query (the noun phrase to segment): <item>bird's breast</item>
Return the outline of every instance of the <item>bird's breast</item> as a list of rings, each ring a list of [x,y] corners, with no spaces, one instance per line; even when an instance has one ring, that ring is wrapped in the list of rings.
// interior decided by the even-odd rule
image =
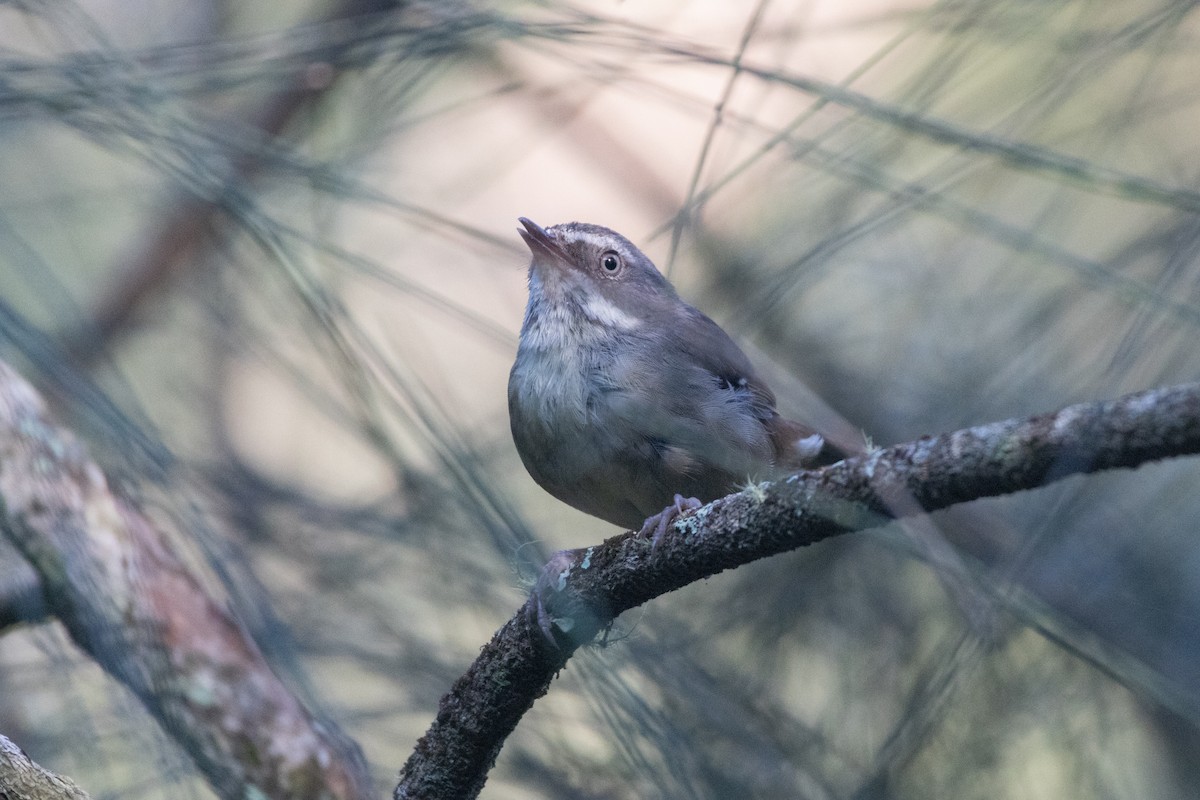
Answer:
[[[580,309],[554,303],[541,302],[531,305],[522,329],[517,356],[510,374],[508,391],[510,419],[514,441],[527,469],[539,484],[561,498],[576,484],[593,479],[596,471],[604,469],[612,455],[612,433],[607,411],[613,394],[613,367],[619,357],[617,344]]]
[[[509,386],[510,404],[526,425],[549,429],[568,428],[583,425],[588,405],[590,360],[587,353],[580,347],[568,347],[553,349],[527,347],[522,344],[510,375]]]

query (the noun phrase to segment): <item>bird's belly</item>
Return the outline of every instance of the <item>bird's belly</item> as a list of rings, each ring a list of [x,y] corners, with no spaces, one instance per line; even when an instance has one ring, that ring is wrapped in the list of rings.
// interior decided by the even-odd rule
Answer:
[[[526,355],[512,371],[509,384],[509,411],[513,438],[526,469],[540,486],[557,498],[582,511],[619,525],[635,527],[670,500],[670,495],[652,511],[643,511],[647,502],[652,508],[662,493],[653,478],[652,465],[629,444],[630,434],[610,412],[609,398],[615,390],[590,374],[588,365],[565,357],[537,358]]]
[[[636,529],[649,517],[670,504],[675,493],[707,501],[731,492],[736,481],[745,477],[731,475],[702,462],[684,470],[679,455],[664,451],[661,444],[631,432],[620,418],[606,418],[603,399],[581,413],[577,404],[564,405],[556,399],[540,398],[536,401],[524,402],[518,387],[509,405],[514,440],[527,471],[542,488],[562,501],[582,511],[623,527]]]

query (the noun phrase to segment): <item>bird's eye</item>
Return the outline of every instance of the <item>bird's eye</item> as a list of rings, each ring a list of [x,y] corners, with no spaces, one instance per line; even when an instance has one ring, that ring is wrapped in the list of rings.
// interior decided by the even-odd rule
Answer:
[[[621,263],[621,257],[614,251],[607,251],[601,256],[600,263],[603,269],[610,274],[615,273],[620,269]]]

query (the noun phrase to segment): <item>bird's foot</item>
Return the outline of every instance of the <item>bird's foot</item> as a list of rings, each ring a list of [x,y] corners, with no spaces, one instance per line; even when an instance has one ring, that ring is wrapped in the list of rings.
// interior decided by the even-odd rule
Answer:
[[[652,551],[656,550],[668,529],[680,515],[688,511],[699,509],[704,504],[696,498],[685,498],[679,494],[675,494],[672,504],[668,505],[663,511],[647,519],[638,533],[639,537],[651,536]]]
[[[555,617],[550,609],[551,600],[563,590],[574,563],[574,550],[562,550],[553,554],[542,569],[532,590],[527,612],[528,621],[539,628],[547,642],[557,649],[559,645],[554,634],[555,626],[568,635],[573,626],[571,617]]]

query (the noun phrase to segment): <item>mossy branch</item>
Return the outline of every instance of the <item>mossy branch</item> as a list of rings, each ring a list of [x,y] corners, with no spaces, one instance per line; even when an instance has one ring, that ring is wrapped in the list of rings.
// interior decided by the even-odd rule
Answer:
[[[992,423],[877,450],[818,471],[800,473],[778,482],[760,484],[716,501],[680,519],[656,549],[630,531],[593,547],[556,554],[542,575],[543,599],[556,624],[556,646],[541,633],[531,600],[499,630],[440,703],[439,714],[406,763],[394,793],[395,800],[476,798],[506,738],[578,647],[588,642],[619,614],[653,598],[728,569],[841,534],[875,527],[897,517],[934,511],[971,500],[1038,488],[1066,477],[1200,453],[1200,383],[1137,393],[1107,402],[1083,404],[1026,419]]]

